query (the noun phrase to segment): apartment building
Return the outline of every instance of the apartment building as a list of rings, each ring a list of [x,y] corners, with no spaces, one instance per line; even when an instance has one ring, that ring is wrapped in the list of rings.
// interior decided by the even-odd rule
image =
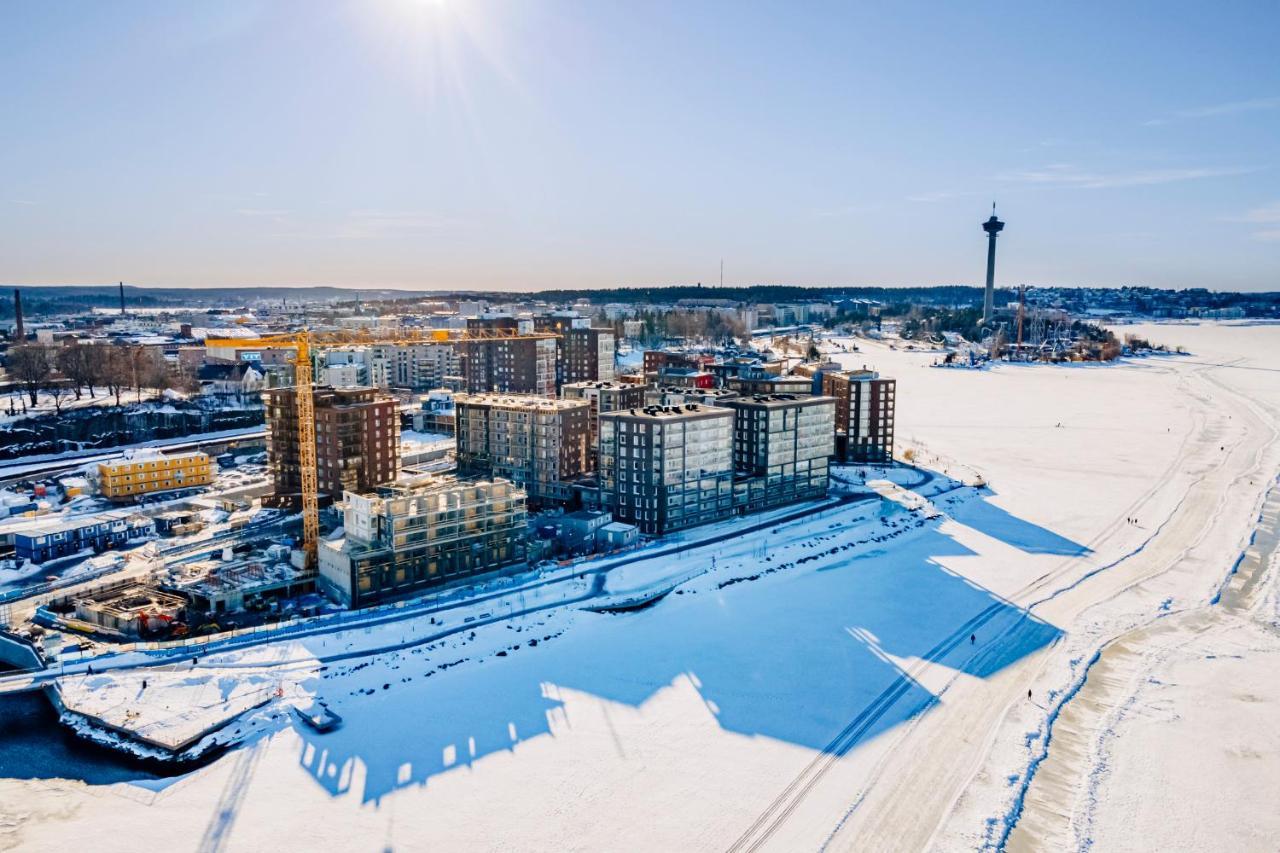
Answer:
[[[458,341],[457,345],[460,356],[460,372],[469,393],[489,393],[528,394],[554,398],[556,387],[556,339],[550,335],[542,337],[526,335]]]
[[[558,342],[559,374],[561,384],[589,381],[609,381],[615,378],[615,337],[612,330],[586,327],[577,327],[564,330]]]
[[[216,477],[215,466],[208,454],[198,451],[168,455],[154,454],[141,454],[101,463],[98,467],[100,491],[105,498],[118,501],[134,500],[142,495],[171,490],[210,485]]]
[[[590,403],[586,400],[556,400],[530,395],[460,394],[455,397],[455,410],[458,469],[462,474],[507,479],[526,490],[530,502],[536,505],[556,504],[569,501],[574,493],[570,482],[591,470],[590,443]]]
[[[735,487],[735,506],[742,511],[749,512],[825,496],[828,489],[828,464],[834,448],[835,399],[830,397],[787,395],[757,395],[727,400],[722,404],[734,412],[733,465],[739,477]]]
[[[447,376],[457,375],[462,370],[457,345],[453,342],[430,342],[370,345],[369,351],[377,386],[407,388],[418,391],[442,387]]]
[[[372,388],[336,388],[320,386],[313,388],[318,494],[339,498],[345,491],[366,492],[379,485],[395,480],[399,466],[399,424],[398,401]],[[301,473],[298,440],[298,420],[295,389],[271,389],[264,393],[268,434],[268,456],[275,483],[275,494],[263,501],[270,506],[297,507],[301,501]]]
[[[891,462],[893,457],[896,380],[880,377],[877,372],[864,368],[858,371],[822,373],[822,394],[836,398],[834,458],[839,462],[849,464],[883,464]]]
[[[586,400],[590,405],[589,428],[589,451],[594,461],[596,455],[598,436],[598,415],[602,413],[644,407],[648,390],[648,385],[627,384],[610,381],[583,381],[564,384],[561,390],[562,398],[569,400]]]
[[[650,407],[599,414],[599,477],[602,503],[618,521],[636,525],[643,534],[658,535],[726,518],[733,512],[733,429],[735,414],[731,409],[690,404],[679,407]]]
[[[319,542],[317,587],[334,601],[349,607],[363,607],[525,561],[526,497],[523,491],[507,480],[464,480],[449,476],[432,476],[412,484],[382,487],[370,494],[346,493],[343,501],[345,538]]]

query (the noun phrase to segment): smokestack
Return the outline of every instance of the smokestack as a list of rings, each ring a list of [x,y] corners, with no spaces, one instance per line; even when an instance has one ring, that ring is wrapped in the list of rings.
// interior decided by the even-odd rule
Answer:
[[[126,314],[125,307],[125,300],[123,282],[119,282],[119,289],[120,311],[122,316]]]
[[[25,340],[25,334],[22,309],[20,290],[15,288],[14,293],[15,327],[15,336],[18,341]]]

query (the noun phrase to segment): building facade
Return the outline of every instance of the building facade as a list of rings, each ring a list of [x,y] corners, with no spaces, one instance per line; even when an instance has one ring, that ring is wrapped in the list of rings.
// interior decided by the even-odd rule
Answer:
[[[75,554],[88,549],[98,552],[125,545],[130,542],[154,537],[156,530],[153,518],[122,510],[113,510],[107,512],[50,521],[37,521],[13,532],[13,540],[16,560],[37,563]]]
[[[509,479],[525,490],[531,503],[541,505],[568,502],[574,494],[570,482],[591,470],[590,443],[590,404],[585,400],[558,400],[529,395],[460,394],[455,397],[455,409],[458,470],[466,475]]]
[[[612,329],[587,328],[567,328],[559,338],[560,378],[561,384],[589,381],[609,381],[615,378],[615,337]]]
[[[643,534],[658,535],[726,518],[733,512],[733,489],[732,440],[734,413],[731,409],[690,404],[680,407],[656,407],[599,414],[599,479],[602,503],[618,521],[636,525]]]
[[[556,338],[552,336],[514,336],[458,341],[461,364],[460,369],[468,393],[487,393],[528,394],[554,398],[556,391]]]
[[[215,466],[212,459],[202,451],[168,455],[148,455],[105,462],[98,466],[101,494],[111,500],[133,500],[142,495],[171,490],[209,485],[215,480]]]
[[[318,493],[338,499],[346,491],[365,492],[395,479],[399,469],[399,441],[400,425],[397,401],[371,388],[335,388],[320,386],[313,389]],[[264,394],[268,429],[268,456],[275,483],[275,494],[263,502],[273,506],[296,507],[301,503],[301,475],[298,441],[298,420],[295,389],[272,389]]]
[[[648,386],[643,384],[626,384],[609,381],[583,381],[564,384],[561,391],[563,399],[572,400],[586,400],[590,406],[589,435],[588,443],[591,457],[595,458],[598,440],[598,414],[635,408],[645,407]]]
[[[722,404],[734,411],[733,462],[739,477],[735,487],[735,506],[747,513],[799,501],[825,497],[828,489],[828,464],[834,449],[835,398],[787,395],[760,395],[727,400]]]
[[[847,464],[886,464],[893,461],[896,380],[880,377],[877,372],[865,369],[860,370],[822,374],[822,394],[836,398],[834,458],[839,462]]]
[[[525,561],[526,494],[508,480],[474,481],[439,475],[412,485],[385,487],[372,494],[347,493],[344,500],[344,539],[320,542],[318,588],[332,599],[348,607],[362,607]]]

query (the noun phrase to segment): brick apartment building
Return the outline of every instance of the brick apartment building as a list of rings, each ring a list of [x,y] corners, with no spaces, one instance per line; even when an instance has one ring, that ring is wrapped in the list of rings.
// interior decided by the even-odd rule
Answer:
[[[550,336],[540,337],[526,335],[490,339],[458,341],[458,347],[465,389],[470,393],[487,393],[528,394],[554,398],[556,390],[556,339]]]
[[[893,458],[896,380],[880,377],[878,373],[864,368],[860,370],[822,374],[822,394],[836,398],[835,427],[835,460],[847,464],[882,464],[891,462]]]
[[[573,496],[572,481],[592,470],[590,447],[590,404],[585,400],[558,400],[529,395],[458,394],[455,398],[455,410],[458,470],[463,475],[507,479],[524,489],[531,504],[544,505],[568,502]]]
[[[318,494],[340,499],[344,491],[367,492],[379,485],[396,480],[399,464],[399,417],[397,400],[370,388],[336,388],[320,386],[313,388]],[[268,456],[274,479],[274,495],[264,500],[268,505],[295,508],[301,504],[301,483],[296,392],[292,387],[265,391],[264,398],[268,431]]]

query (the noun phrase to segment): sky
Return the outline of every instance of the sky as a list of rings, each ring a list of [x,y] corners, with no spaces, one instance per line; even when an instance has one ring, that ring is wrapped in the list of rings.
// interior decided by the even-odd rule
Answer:
[[[228,0],[203,2],[13,2],[0,6],[0,281],[13,284],[108,283],[165,286],[304,285],[519,290],[705,283],[735,285],[775,283],[822,286],[980,284],[985,272],[984,221],[994,200],[1004,221],[996,271],[999,285],[1206,287],[1230,290],[1280,290],[1280,6],[1273,2],[1203,3],[630,2],[621,0]]]

